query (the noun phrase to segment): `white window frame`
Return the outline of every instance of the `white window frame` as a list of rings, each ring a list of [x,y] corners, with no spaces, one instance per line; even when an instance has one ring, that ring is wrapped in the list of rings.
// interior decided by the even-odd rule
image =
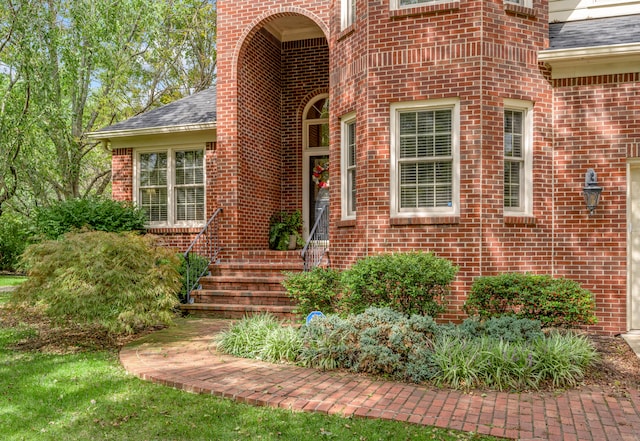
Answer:
[[[391,10],[407,9],[410,8],[423,7],[428,5],[443,4],[450,3],[454,0],[423,0],[419,3],[407,5],[402,5],[400,0],[390,0],[390,6]]]
[[[206,221],[207,206],[206,187],[207,180],[206,169],[206,146],[202,144],[188,144],[184,145],[165,147],[152,147],[135,149],[133,172],[134,187],[133,192],[133,203],[140,208],[140,158],[141,154],[155,153],[167,153],[167,220],[160,222],[148,222],[147,226],[151,228],[194,227],[203,227]],[[193,151],[200,150],[203,154],[203,176],[204,204],[204,219],[195,221],[177,221],[175,192],[177,187],[175,183],[175,153],[182,151]]]
[[[351,185],[352,181],[350,178],[351,173],[357,170],[357,131],[356,114],[353,112],[343,116],[341,119],[341,217],[343,220],[356,219],[357,205],[355,210],[351,210],[353,199],[353,195]],[[356,155],[356,164],[350,164],[349,157],[350,159],[349,151],[350,147],[349,138],[349,130],[353,127],[356,133],[354,133],[355,143],[354,147]]]
[[[532,0],[504,0],[505,5],[506,4],[510,4],[524,7],[531,8],[533,7],[532,2]]]
[[[531,216],[533,213],[533,112],[533,103],[529,101],[510,99],[505,99],[503,113],[503,137],[504,135],[504,111],[518,111],[523,113],[523,124],[522,145],[523,152],[522,157],[522,172],[520,178],[520,207],[504,207],[504,215],[510,216]],[[503,148],[503,159],[504,157],[504,146]]]
[[[401,218],[423,216],[455,216],[459,214],[459,203],[460,173],[459,169],[460,143],[460,106],[458,97],[432,100],[395,103],[391,105],[390,126],[390,207],[391,217]],[[404,112],[445,110],[451,110],[452,118],[451,158],[452,162],[452,199],[450,207],[430,207],[409,209],[400,207],[399,160],[399,138],[400,134],[399,115]]]
[[[355,23],[356,7],[356,0],[341,0],[341,31],[347,28]]]

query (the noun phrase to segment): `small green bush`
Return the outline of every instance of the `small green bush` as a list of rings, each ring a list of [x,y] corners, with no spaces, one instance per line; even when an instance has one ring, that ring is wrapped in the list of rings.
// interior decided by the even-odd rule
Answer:
[[[180,301],[184,303],[186,300],[188,290],[191,289],[201,275],[206,272],[209,265],[209,260],[203,256],[195,253],[189,253],[189,265],[187,268],[187,263],[183,253],[179,253],[176,257],[180,260],[179,273],[182,279],[182,288],[180,294]],[[193,286],[190,287],[186,284],[188,283]],[[187,270],[189,273],[189,277],[187,277]]]
[[[389,308],[377,308],[373,307],[360,314],[343,318],[333,315],[323,318],[315,318],[302,328],[303,340],[303,348],[299,360],[303,365],[325,369],[346,368],[358,372],[388,376],[392,378],[420,382],[433,377],[437,373],[431,360],[431,341],[437,330],[437,326],[431,317],[415,315],[408,317]]]
[[[464,305],[464,311],[471,315],[478,315],[483,319],[505,315],[514,315],[520,318],[539,319],[543,326],[572,326],[593,324],[597,322],[595,315],[595,303],[593,294],[579,286],[576,282],[562,278],[553,278],[547,275],[539,275],[511,273],[498,276],[479,277],[474,281],[469,295]]]
[[[420,314],[435,317],[446,309],[446,297],[458,269],[449,262],[430,253],[419,252],[373,255],[359,260],[347,271],[343,275],[343,282],[345,289],[344,303],[352,313],[359,313],[371,306],[392,308],[406,314]]]
[[[481,320],[477,317],[472,317],[465,320],[457,327],[458,335],[462,338],[471,339],[486,336],[498,340],[503,340],[511,342],[520,342],[531,341],[544,336],[541,327],[540,321],[531,319],[521,318],[511,315],[496,317],[492,317],[487,320]]]
[[[264,360],[270,362],[294,361],[300,352],[302,343],[298,330],[288,326],[271,314],[266,313],[246,317],[233,324],[230,328],[219,335],[218,340],[218,349],[224,352],[234,356]]]
[[[11,300],[15,303],[42,304],[46,313],[55,321],[64,324],[71,323],[90,326],[99,326],[115,334],[130,333],[152,326],[171,323],[178,301],[177,294],[180,289],[180,277],[177,270],[179,264],[174,252],[155,243],[153,238],[130,233],[81,232],[66,234],[61,240],[47,241],[29,246],[23,255],[23,264],[28,270],[28,279],[14,293]]]
[[[27,220],[20,216],[6,212],[0,217],[0,270],[14,272],[18,270],[18,265],[20,256],[24,251],[30,240],[30,234]]]
[[[297,305],[296,312],[305,316],[314,311],[321,311],[325,313],[333,313],[338,311],[341,288],[341,274],[338,270],[327,268],[317,267],[310,271],[298,273],[286,273],[286,277],[282,283],[286,289],[289,296],[296,301]]]
[[[342,368],[351,368],[355,361],[356,355],[357,331],[350,320],[333,314],[325,317],[315,317],[301,328],[302,348],[298,360],[304,366],[327,370]]]
[[[109,232],[140,231],[145,229],[146,216],[144,211],[130,203],[103,198],[89,198],[87,199],[72,199],[58,202],[50,206],[38,209],[35,214],[35,225],[36,233],[47,239],[56,239],[68,232],[79,229],[86,228],[93,230]]]

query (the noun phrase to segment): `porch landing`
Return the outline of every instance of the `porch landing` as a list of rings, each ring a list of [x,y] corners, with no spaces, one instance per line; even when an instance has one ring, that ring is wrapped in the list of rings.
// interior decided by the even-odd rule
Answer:
[[[235,257],[222,258],[220,262],[210,265],[210,274],[200,279],[200,288],[190,293],[194,303],[181,305],[182,310],[194,315],[216,318],[239,318],[249,315],[268,312],[282,319],[293,320],[298,318],[294,312],[295,304],[288,296],[281,283],[284,278],[284,272],[299,272],[303,270],[303,262],[298,251],[285,251],[255,250],[239,252]]]

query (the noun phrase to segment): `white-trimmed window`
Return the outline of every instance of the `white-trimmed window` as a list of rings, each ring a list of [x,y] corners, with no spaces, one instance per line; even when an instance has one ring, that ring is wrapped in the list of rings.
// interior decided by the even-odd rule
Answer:
[[[398,103],[391,106],[391,216],[436,215],[454,215],[458,213],[459,183],[459,99],[443,99],[405,103]]]
[[[344,116],[341,120],[341,190],[342,219],[353,219],[356,215],[356,121],[355,114],[352,113]]]
[[[509,4],[519,5],[524,7],[528,7],[531,8],[532,6],[532,0],[504,0],[504,3]]]
[[[514,100],[504,100],[504,192],[504,212],[508,215],[532,215],[532,104],[526,101]]]
[[[341,0],[341,30],[343,30],[350,26],[354,24],[355,20],[356,10],[356,0]]]
[[[181,226],[200,225],[205,221],[204,148],[168,148],[162,149],[139,151],[136,156],[136,203],[146,212],[148,224],[152,226]]]
[[[391,9],[401,9],[406,8],[417,7],[425,5],[434,4],[450,3],[453,0],[391,0]]]

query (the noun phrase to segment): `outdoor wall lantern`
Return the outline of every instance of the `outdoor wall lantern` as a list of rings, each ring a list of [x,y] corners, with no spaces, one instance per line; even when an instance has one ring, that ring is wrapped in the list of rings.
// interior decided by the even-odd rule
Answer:
[[[593,215],[599,201],[600,195],[603,189],[602,187],[598,186],[597,177],[596,172],[591,168],[587,170],[585,177],[585,185],[583,189],[583,194],[586,205],[590,215]]]

